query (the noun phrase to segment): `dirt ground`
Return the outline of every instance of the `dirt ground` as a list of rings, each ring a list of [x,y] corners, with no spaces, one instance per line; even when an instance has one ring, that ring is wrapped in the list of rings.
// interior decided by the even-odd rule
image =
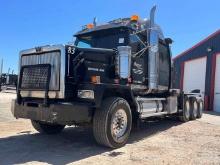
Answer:
[[[0,165],[21,164],[51,164],[55,165],[74,164],[99,164],[103,165],[118,164],[151,164],[216,164],[220,165],[220,114],[208,113],[204,114],[203,119],[188,122],[183,124],[173,119],[165,119],[158,121],[147,122],[140,130],[132,131],[128,144],[120,149],[112,150],[98,146],[95,142],[90,128],[70,127],[66,128],[63,133],[53,136],[38,134],[31,126],[30,121],[21,119],[15,120],[12,116],[10,110],[10,105],[11,99],[15,97],[15,94],[7,93],[0,93]]]

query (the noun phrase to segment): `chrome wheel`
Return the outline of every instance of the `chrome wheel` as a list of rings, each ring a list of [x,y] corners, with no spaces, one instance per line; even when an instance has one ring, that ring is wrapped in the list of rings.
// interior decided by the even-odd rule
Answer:
[[[203,102],[201,100],[199,104],[200,106],[200,111],[203,111]]]
[[[128,103],[125,99],[118,97],[109,97],[111,98],[106,98],[102,103],[101,109],[97,109],[95,112],[93,122],[93,132],[95,139],[99,144],[112,148],[117,148],[121,147],[125,145],[129,137],[132,125],[132,115],[129,104]]]
[[[186,101],[185,106],[185,115],[188,119],[190,116],[190,105],[189,101]]]
[[[198,111],[197,118],[201,118],[203,113],[204,108],[203,101],[201,100],[199,100],[198,104],[198,108],[197,113]]]
[[[198,106],[197,102],[195,101],[194,101],[193,105],[194,107],[194,111],[193,109],[194,116],[197,116]]]
[[[112,118],[111,123],[111,133],[113,138],[117,141],[119,140],[119,138],[123,136],[126,132],[127,128],[127,124],[128,120],[127,115],[124,109],[120,109],[116,111]]]

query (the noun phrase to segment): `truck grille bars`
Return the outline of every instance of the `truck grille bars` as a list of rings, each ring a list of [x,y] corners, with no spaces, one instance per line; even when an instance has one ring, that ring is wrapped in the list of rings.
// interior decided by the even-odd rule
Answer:
[[[19,86],[20,84],[20,89],[25,90],[45,90],[48,82],[48,80],[50,69],[50,65],[44,64],[43,65],[39,65],[27,66],[22,67],[21,72],[21,80]]]
[[[49,64],[39,64],[37,65],[30,65],[22,66],[20,73],[19,81],[17,94],[18,96],[18,102],[20,105],[22,99],[20,93],[21,90],[26,91],[31,91],[38,90],[45,91],[45,93],[44,104],[47,105],[49,96],[48,97],[50,79],[51,77],[51,65]]]
[[[51,66],[51,76],[50,87],[49,89],[53,91],[59,91],[60,89],[59,90],[61,83],[60,85],[61,60],[61,52],[58,50],[43,50],[42,52],[38,53],[30,53],[28,52],[21,55],[21,59],[20,63],[21,67],[24,66],[31,65],[46,64],[50,64]]]

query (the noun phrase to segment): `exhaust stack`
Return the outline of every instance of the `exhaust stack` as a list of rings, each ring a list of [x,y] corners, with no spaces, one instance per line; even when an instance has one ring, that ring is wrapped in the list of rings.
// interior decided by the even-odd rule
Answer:
[[[149,49],[148,66],[148,85],[150,90],[157,90],[158,88],[158,66],[159,54],[158,50],[159,36],[156,25],[154,20],[155,16],[156,6],[155,6],[151,9],[150,16],[150,26],[148,32]]]

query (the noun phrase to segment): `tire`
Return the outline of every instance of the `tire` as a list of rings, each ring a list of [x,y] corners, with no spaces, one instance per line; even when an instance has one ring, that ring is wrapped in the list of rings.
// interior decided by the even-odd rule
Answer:
[[[196,98],[195,97],[191,97],[190,100],[190,108],[191,106],[190,111],[190,118],[191,120],[195,120],[197,118],[198,112],[198,103]]]
[[[198,100],[198,107],[197,118],[202,118],[203,113],[204,109],[204,105],[203,100]]]
[[[185,96],[184,101],[184,106],[182,111],[179,116],[179,120],[182,122],[188,122],[190,119],[190,102],[187,96],[186,98]]]
[[[46,134],[57,134],[61,132],[65,127],[65,125],[51,124],[45,123],[41,123],[43,122],[31,120],[32,125],[36,131],[37,130],[39,133]]]
[[[132,117],[130,107],[126,100],[122,98],[116,97],[112,97],[104,100],[100,109],[96,109],[93,120],[93,132],[95,139],[97,143],[107,147],[114,148],[119,148],[125,145],[129,137],[132,125]]]

